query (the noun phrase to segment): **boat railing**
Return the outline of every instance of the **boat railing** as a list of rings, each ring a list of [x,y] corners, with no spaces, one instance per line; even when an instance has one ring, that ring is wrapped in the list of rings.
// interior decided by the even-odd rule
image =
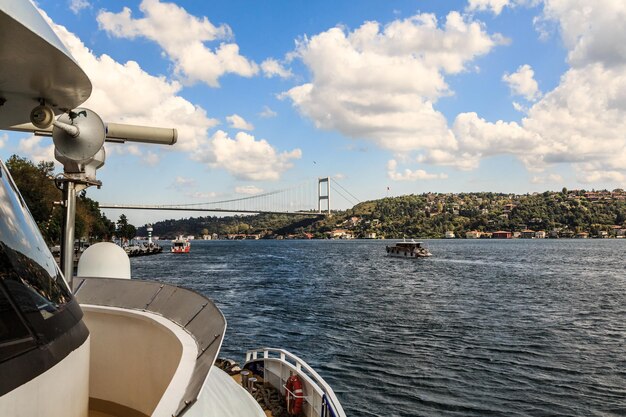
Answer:
[[[246,351],[246,363],[253,361],[263,360],[268,359],[277,361],[293,369],[310,380],[320,399],[321,407],[320,417],[347,417],[340,403],[333,390],[315,370],[304,361],[297,356],[283,349],[269,348],[260,348]],[[281,382],[282,388],[287,389],[282,382]]]

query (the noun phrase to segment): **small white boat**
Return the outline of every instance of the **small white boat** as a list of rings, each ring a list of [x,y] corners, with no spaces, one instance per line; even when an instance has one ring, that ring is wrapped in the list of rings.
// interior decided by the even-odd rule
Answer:
[[[428,257],[432,256],[429,250],[424,246],[423,242],[416,242],[414,239],[409,242],[405,241],[396,243],[394,246],[386,246],[387,255],[393,257],[408,258],[413,258]]]

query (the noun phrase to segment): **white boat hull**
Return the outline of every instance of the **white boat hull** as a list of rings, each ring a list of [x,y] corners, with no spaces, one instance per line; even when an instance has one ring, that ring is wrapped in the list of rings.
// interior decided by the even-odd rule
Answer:
[[[88,338],[83,344],[54,366],[42,374],[4,395],[0,396],[0,416],[23,417],[43,416],[50,417],[88,417],[89,385],[90,338]]]
[[[393,257],[401,258],[414,259],[433,256],[430,253],[426,254],[420,254],[404,252],[398,253],[390,253],[392,252],[388,253],[388,256]]]

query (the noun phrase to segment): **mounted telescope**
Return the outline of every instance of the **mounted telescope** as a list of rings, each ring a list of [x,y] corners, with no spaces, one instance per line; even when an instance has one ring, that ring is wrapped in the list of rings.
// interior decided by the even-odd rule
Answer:
[[[105,142],[121,143],[130,142],[144,143],[149,144],[172,145],[177,142],[177,130],[173,128],[167,128],[153,127],[115,123],[110,123],[105,123]],[[41,128],[36,126],[32,123],[24,123],[4,128],[7,130],[31,133],[38,136],[52,137],[53,125]]]
[[[104,145],[105,141],[118,143],[133,142],[148,144],[173,145],[177,140],[177,130],[172,128],[162,128],[113,123],[104,123],[97,113],[89,109],[80,107],[64,112],[57,117],[53,109],[43,101],[30,112],[30,122],[9,126],[6,130],[32,133],[36,135],[52,137],[55,148],[55,159],[64,165],[64,173],[58,176],[55,181],[58,187],[62,189],[64,213],[63,220],[63,231],[61,245],[61,269],[71,288],[73,273],[75,229],[76,193],[93,185],[100,187],[102,183],[96,179],[96,170],[103,166],[106,158]]]

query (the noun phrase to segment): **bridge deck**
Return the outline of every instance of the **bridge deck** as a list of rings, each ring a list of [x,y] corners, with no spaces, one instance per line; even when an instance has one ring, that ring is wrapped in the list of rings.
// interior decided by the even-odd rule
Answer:
[[[99,209],[113,209],[136,210],[151,210],[174,211],[212,212],[231,213],[269,214],[281,214],[303,216],[324,216],[328,214],[327,212],[301,211],[281,211],[259,210],[232,209],[226,208],[205,208],[195,207],[175,206],[153,205],[133,205],[111,204],[99,204]]]

